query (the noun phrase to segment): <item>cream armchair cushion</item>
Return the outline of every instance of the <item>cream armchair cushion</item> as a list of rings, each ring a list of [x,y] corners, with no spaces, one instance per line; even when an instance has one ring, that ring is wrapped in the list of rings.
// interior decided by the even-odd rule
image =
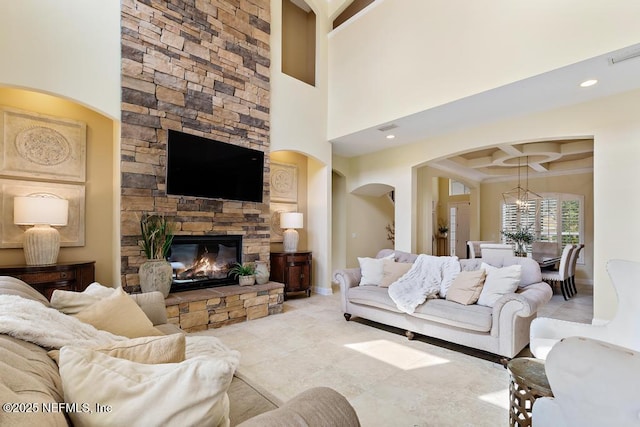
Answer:
[[[533,320],[530,331],[530,349],[535,357],[544,359],[554,345],[564,338],[574,336],[588,337],[640,351],[640,303],[640,263],[631,261],[619,260],[612,260],[607,263],[607,270],[618,297],[618,307],[614,318],[604,325],[594,325],[547,318],[538,318]]]
[[[637,392],[637,385],[640,380],[640,353],[629,349],[600,341],[581,337],[571,337],[561,341],[549,352],[545,366],[546,372],[554,397],[537,399],[534,404],[532,413],[533,427],[592,427],[613,426],[620,427],[640,425],[640,403]]]

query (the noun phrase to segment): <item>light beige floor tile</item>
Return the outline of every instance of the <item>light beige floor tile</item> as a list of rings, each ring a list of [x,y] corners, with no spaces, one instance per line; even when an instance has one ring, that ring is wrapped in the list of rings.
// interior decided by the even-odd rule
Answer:
[[[508,397],[509,375],[502,365],[418,340],[409,341],[401,332],[395,333],[358,321],[345,322],[340,307],[339,294],[328,296],[313,295],[309,298],[291,298],[284,303],[284,313],[204,332],[218,337],[227,345],[241,352],[240,375],[252,384],[256,384],[277,400],[284,401],[311,387],[320,386],[332,387],[347,397],[358,413],[363,427],[392,426],[489,426],[508,426]],[[580,287],[577,296],[567,301],[558,293],[539,312],[539,316],[559,318],[590,323],[593,311],[591,288]]]

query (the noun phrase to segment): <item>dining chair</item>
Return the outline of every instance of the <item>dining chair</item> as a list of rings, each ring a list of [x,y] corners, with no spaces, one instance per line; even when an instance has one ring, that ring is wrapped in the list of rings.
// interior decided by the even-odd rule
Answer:
[[[575,250],[571,253],[569,272],[569,282],[571,291],[573,296],[577,293],[577,289],[575,283],[575,277],[577,260],[581,251],[585,245],[583,244],[577,244]]]
[[[571,255],[576,248],[577,245],[569,244],[563,248],[558,270],[542,270],[542,280],[548,283],[553,287],[554,283],[559,283],[564,299],[567,300],[570,296],[569,283],[570,261]]]
[[[480,245],[484,243],[498,243],[494,241],[467,241],[468,251],[468,259],[481,258],[482,256]]]
[[[514,249],[513,245],[509,244],[489,243],[481,243],[480,247],[482,258],[495,258],[514,257]]]

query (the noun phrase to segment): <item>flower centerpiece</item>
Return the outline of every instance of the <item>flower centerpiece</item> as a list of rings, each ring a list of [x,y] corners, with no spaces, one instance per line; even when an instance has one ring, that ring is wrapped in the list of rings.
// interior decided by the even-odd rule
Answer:
[[[139,245],[148,259],[140,267],[138,272],[140,281],[140,287],[143,292],[160,291],[166,298],[169,294],[173,278],[173,270],[170,263],[166,259],[174,237],[173,224],[168,221],[164,216],[145,214],[140,221],[140,226],[142,238]]]
[[[523,227],[520,225],[518,225],[515,231],[503,230],[502,229],[501,233],[507,240],[515,243],[515,256],[526,256],[527,254],[526,245],[532,243],[534,240],[534,234],[531,232],[529,227]]]

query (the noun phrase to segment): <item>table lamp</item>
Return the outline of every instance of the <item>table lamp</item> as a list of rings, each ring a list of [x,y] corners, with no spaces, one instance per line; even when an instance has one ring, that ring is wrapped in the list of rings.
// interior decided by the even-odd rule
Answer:
[[[62,199],[50,194],[37,194],[26,196],[14,197],[14,225],[33,225],[33,227],[26,230],[24,234],[23,247],[27,265],[47,265],[56,263],[60,246],[60,237],[59,232],[51,226],[66,226],[68,219],[68,200]]]
[[[280,214],[280,227],[285,230],[283,234],[283,244],[285,252],[296,252],[299,239],[299,235],[296,229],[303,228],[303,214],[296,212],[286,212]]]

